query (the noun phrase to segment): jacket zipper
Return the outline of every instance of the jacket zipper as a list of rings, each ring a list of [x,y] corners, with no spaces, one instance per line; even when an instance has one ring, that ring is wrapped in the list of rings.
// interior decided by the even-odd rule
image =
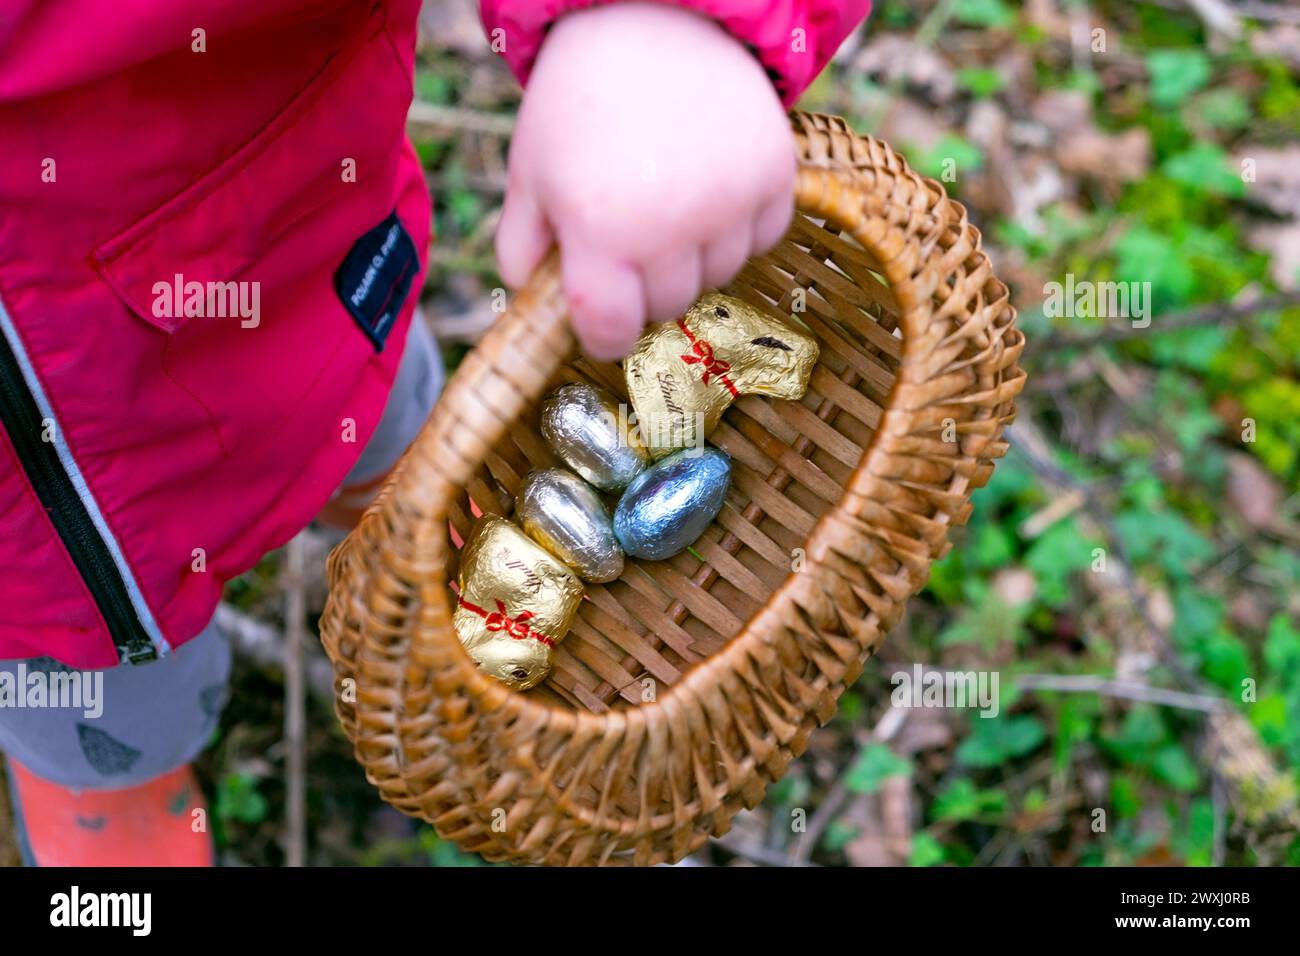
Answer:
[[[55,442],[44,435],[45,426],[57,428],[59,423],[44,420],[8,335],[0,334],[0,419],[28,479],[102,615],[122,660],[137,663],[157,659],[159,650],[135,610],[126,584],[105,540],[99,532],[60,456]],[[17,568],[6,573],[22,573]]]

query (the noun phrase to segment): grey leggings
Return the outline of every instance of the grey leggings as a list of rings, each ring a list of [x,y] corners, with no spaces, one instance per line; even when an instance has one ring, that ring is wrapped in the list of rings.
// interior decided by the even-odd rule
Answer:
[[[226,698],[231,661],[231,646],[214,622],[166,658],[141,665],[121,665],[106,670],[77,672],[47,658],[24,661],[0,661],[0,690],[9,674],[19,689],[35,685],[65,689],[56,702],[75,702],[76,706],[51,706],[57,695],[50,692],[45,707],[16,707],[0,693],[0,750],[39,776],[71,788],[113,789],[138,785],[191,761],[210,740]],[[422,425],[443,385],[441,358],[421,314],[417,310],[393,387],[379,424],[345,483],[362,482],[382,474],[394,463]]]

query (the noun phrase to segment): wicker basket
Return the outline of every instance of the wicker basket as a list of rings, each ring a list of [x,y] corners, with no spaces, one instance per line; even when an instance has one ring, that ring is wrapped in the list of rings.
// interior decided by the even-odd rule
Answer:
[[[576,357],[554,259],[549,259],[455,375],[427,425],[357,529],[330,556],[331,597],[320,628],[338,676],[338,714],[371,781],[394,807],[432,822],[440,835],[492,860],[566,865],[673,862],[727,829],[734,814],[757,803],[836,705],[947,547],[947,530],[969,516],[971,491],[987,481],[1024,377],[1016,362],[1024,346],[1004,284],[994,277],[963,208],[879,141],[855,135],[840,118],[799,113],[792,117],[800,163],[796,220],[778,248],[751,261],[725,291],[781,316],[797,312],[822,349],[807,395],[800,403],[741,397],[709,438],[735,462],[727,505],[693,550],[666,562],[629,562],[619,581],[591,586],[547,682],[529,693],[514,693],[477,670],[452,631],[450,591],[457,557],[448,526],[463,540],[475,509],[509,515],[515,489],[530,467],[555,464],[537,429],[539,399],[560,383],[587,379],[626,397],[619,367]]]

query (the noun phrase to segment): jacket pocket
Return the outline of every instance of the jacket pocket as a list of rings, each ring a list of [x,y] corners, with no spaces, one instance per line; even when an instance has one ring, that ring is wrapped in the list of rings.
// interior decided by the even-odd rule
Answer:
[[[102,278],[137,316],[167,334],[175,333],[192,315],[175,296],[187,283],[198,282],[207,290],[205,302],[216,300],[218,307],[229,306],[232,280],[266,253],[287,231],[348,192],[362,188],[361,177],[390,161],[402,136],[412,85],[386,34],[385,9],[377,3],[353,39],[329,56],[305,87],[248,142],[164,204],[96,248],[90,258]]]

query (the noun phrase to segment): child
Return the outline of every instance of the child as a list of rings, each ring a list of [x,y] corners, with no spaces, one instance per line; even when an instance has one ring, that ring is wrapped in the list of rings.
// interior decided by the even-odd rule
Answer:
[[[224,585],[321,513],[337,524],[352,522],[426,416],[439,386],[437,353],[416,313],[431,215],[420,166],[404,136],[419,0],[275,0],[254,4],[21,0],[0,25],[0,417],[9,466],[0,475],[0,736],[29,863],[75,865],[210,862],[210,843],[193,823],[201,800],[187,766],[209,737],[224,697],[230,650],[211,619]],[[601,360],[623,356],[646,321],[668,320],[780,238],[791,218],[794,160],[784,112],[866,14],[869,0],[706,0],[604,4],[581,0],[482,0],[484,30],[526,88],[510,153],[508,191],[496,245],[502,278],[518,287],[555,242],[580,345]],[[102,714],[84,706],[18,706],[3,689],[78,676],[102,683]]]

